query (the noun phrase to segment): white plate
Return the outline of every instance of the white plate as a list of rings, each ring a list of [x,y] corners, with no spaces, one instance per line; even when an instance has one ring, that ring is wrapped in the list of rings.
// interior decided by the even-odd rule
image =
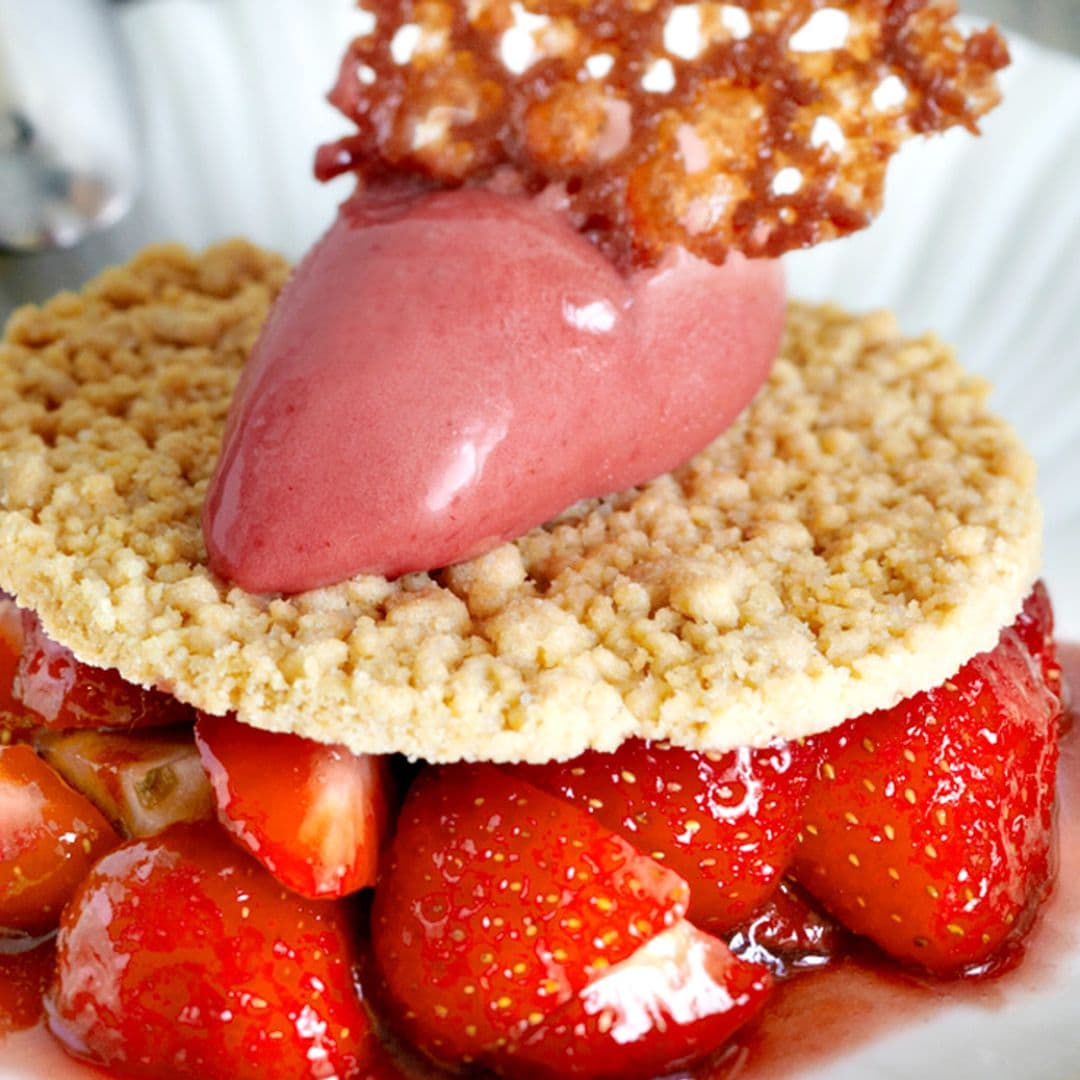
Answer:
[[[1080,641],[1080,176],[1080,62],[1015,40],[1013,65],[1002,78],[1007,101],[985,121],[983,139],[959,133],[905,150],[891,172],[887,211],[870,230],[854,238],[788,258],[793,293],[812,299],[830,298],[855,309],[891,306],[909,332],[932,329],[957,345],[962,361],[995,381],[997,409],[1013,421],[1038,459],[1047,526],[1045,573],[1056,600],[1062,637]],[[134,215],[118,229],[72,253],[29,260],[0,260],[0,307],[78,284],[104,264],[125,259],[146,241],[176,239],[196,246],[237,233],[296,257],[327,226],[349,183],[320,187],[309,176],[315,144],[345,131],[345,122],[323,102],[345,43],[361,24],[350,0],[159,0],[121,8],[147,131],[148,187]],[[963,1080],[988,1077],[1067,1080],[1080,1074],[1080,926],[1043,992],[1012,993],[997,1009],[951,1007],[838,1058],[811,1075],[836,1080],[914,1076]],[[31,1073],[0,1063],[1,1080],[27,1080]]]

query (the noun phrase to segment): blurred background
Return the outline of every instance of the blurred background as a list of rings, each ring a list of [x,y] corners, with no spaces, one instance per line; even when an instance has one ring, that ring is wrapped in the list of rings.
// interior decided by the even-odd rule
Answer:
[[[1080,52],[1080,3],[1075,0],[961,0],[962,10],[978,14],[1019,30],[1036,40],[1057,48]]]

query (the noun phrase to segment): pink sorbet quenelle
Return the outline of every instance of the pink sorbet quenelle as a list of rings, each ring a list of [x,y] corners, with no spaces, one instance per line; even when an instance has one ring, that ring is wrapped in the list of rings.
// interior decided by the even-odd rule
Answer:
[[[298,268],[275,306],[238,387],[202,519],[213,571],[250,591],[296,593],[367,572],[391,577],[465,560],[542,523],[578,500],[641,483],[684,462],[729,425],[763,383],[780,341],[786,296],[778,263],[732,255],[719,267],[674,248],[657,267],[624,275],[558,213],[526,197],[477,189],[446,192],[361,194],[345,204],[332,227]]]

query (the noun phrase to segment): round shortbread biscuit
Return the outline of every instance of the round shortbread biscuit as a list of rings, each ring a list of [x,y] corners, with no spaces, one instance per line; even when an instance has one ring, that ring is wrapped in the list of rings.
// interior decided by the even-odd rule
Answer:
[[[370,752],[396,751],[427,760],[481,759],[538,761],[616,745],[633,734],[716,750],[812,733],[944,681],[1013,619],[1037,574],[1041,525],[1032,462],[1009,427],[985,409],[986,384],[965,374],[936,339],[905,340],[887,314],[853,317],[834,309],[792,306],[786,340],[769,382],[736,425],[679,471],[636,489],[575,506],[554,522],[465,565],[390,582],[370,575],[296,597],[251,596],[214,578],[207,569],[199,514],[238,372],[288,268],[280,259],[236,241],[195,257],[178,248],[155,248],[72,294],[15,314],[0,353],[0,582],[84,662],[115,667],[131,681],[161,687],[204,710]]]

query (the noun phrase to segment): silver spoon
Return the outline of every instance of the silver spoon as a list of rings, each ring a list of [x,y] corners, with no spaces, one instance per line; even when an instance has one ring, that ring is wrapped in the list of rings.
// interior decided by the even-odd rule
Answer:
[[[17,254],[76,245],[88,232],[110,225],[126,213],[136,194],[139,179],[137,123],[114,21],[106,0],[0,0],[0,248]]]

